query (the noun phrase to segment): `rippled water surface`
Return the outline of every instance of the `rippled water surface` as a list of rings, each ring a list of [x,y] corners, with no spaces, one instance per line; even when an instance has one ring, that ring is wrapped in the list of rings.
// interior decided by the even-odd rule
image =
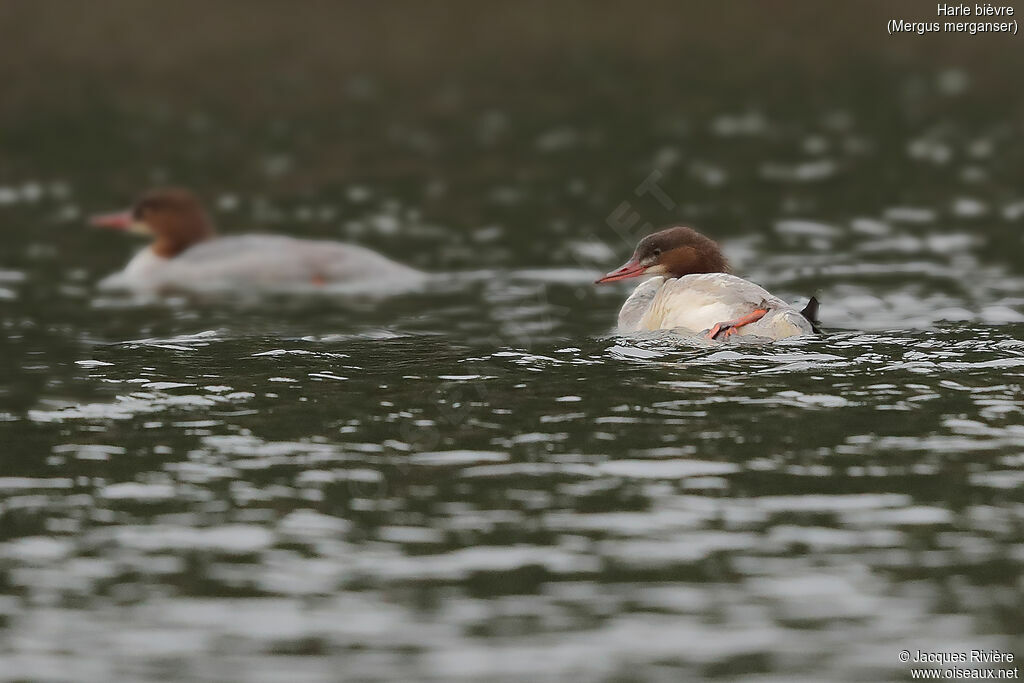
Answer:
[[[80,125],[94,136],[70,146],[82,128],[54,127],[74,160],[32,136],[40,121],[24,118],[0,196],[0,320],[5,336],[0,365],[0,679],[33,681],[186,680],[902,680],[898,650],[1020,649],[1024,544],[1024,201],[1020,120],[998,107],[971,106],[971,73],[940,68],[865,86],[864,98],[828,89],[801,103],[722,88],[712,103],[681,93],[622,98],[638,74],[607,71],[604,84],[574,79],[474,101],[462,82],[447,83],[418,110],[395,109],[387,82],[356,80],[344,110],[257,122],[192,106],[109,111]],[[94,285],[141,246],[122,236],[93,234],[82,217],[126,201],[146,183],[186,182],[206,196],[225,233],[247,229],[356,241],[440,275],[425,291],[381,299],[322,294],[267,298],[182,296],[146,301],[98,293]],[[737,271],[796,303],[816,294],[827,335],[767,345],[701,343],[661,334],[616,338],[610,329],[628,288],[594,288],[594,276],[622,262],[645,225],[694,224],[722,241]],[[107,143],[121,154],[105,172],[90,166]],[[636,189],[653,179],[665,197]]]

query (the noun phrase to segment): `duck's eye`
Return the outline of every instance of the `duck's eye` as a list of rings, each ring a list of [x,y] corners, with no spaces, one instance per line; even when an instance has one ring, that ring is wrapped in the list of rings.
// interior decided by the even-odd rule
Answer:
[[[654,257],[658,257],[662,254],[662,250],[659,248],[655,248],[653,251],[653,255]]]

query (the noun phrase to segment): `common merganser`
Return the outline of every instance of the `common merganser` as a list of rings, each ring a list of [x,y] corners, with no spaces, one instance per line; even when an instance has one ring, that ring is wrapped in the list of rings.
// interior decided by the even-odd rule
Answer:
[[[277,235],[246,235],[218,237],[209,216],[198,199],[187,189],[169,188],[149,191],[128,211],[98,215],[90,219],[90,225],[152,236],[152,244],[137,254],[123,270],[100,281],[100,288],[156,292],[168,290],[202,291],[221,290],[283,290],[330,285],[378,285],[389,290],[412,286],[427,278],[424,273],[393,261],[366,248],[329,241],[310,240]]]
[[[656,276],[641,283],[623,305],[618,316],[618,331],[622,333],[668,329],[713,340],[723,340],[734,335],[750,335],[774,340],[816,333],[817,300],[813,298],[802,312],[757,285],[729,273],[729,266],[716,242],[688,227],[672,227],[645,237],[638,244],[631,258],[622,266],[597,280],[598,284],[646,275]]]

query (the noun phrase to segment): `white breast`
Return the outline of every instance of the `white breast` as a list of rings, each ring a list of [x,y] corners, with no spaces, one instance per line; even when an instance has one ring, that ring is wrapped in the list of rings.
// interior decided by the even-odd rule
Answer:
[[[797,310],[752,282],[724,273],[690,275],[671,279],[658,277],[641,283],[623,306],[619,316],[619,332],[671,329],[687,335],[698,335],[717,324],[745,316],[757,309],[766,309],[770,312],[757,322],[738,328],[738,334],[762,336],[774,339],[813,333],[810,324]]]
[[[98,286],[102,289],[149,289],[149,283],[157,281],[169,262],[167,258],[157,255],[152,248],[147,247],[134,256],[122,271],[112,274],[101,280]]]
[[[362,247],[326,241],[305,240],[275,235],[242,235],[218,238],[195,245],[174,258],[164,259],[147,249],[134,258],[123,271],[104,280],[102,287],[160,291],[168,290],[207,291],[235,290],[254,291],[306,289],[345,285],[364,285],[375,290],[408,288],[423,282],[424,274]]]

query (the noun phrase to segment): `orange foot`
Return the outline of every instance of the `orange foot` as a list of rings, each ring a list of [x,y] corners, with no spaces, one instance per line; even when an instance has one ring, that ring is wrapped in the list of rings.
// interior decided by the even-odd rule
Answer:
[[[710,340],[722,340],[739,333],[739,328],[745,325],[758,321],[766,315],[769,310],[763,309],[758,309],[745,316],[726,322],[717,323],[706,333],[706,338]]]

